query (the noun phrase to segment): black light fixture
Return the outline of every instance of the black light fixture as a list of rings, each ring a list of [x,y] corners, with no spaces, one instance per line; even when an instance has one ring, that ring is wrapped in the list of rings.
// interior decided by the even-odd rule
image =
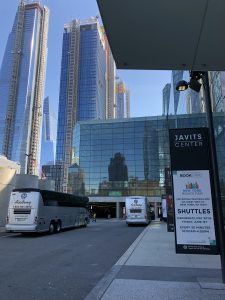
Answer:
[[[193,78],[191,78],[189,83],[189,87],[193,90],[199,93],[201,88],[201,83],[199,83],[199,81]]]
[[[179,91],[184,91],[189,88],[187,87],[189,86],[187,82],[184,80],[180,81],[179,81],[176,86],[176,90]]]
[[[190,74],[190,81],[189,83],[184,80],[179,81],[176,86],[176,90],[179,91],[185,91],[189,87],[193,90],[197,92],[199,92],[201,88],[201,84],[198,80],[202,78],[202,76],[201,72],[197,71],[191,71]]]

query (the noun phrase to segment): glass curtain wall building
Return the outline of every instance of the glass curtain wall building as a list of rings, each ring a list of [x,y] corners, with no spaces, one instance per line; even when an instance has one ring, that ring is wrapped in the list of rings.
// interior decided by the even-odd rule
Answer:
[[[166,84],[163,90],[163,111],[162,109],[163,113],[161,114],[166,115],[169,113],[169,109],[170,97],[171,84],[167,83],[169,84]]]
[[[40,155],[41,117],[46,63],[47,43],[48,21],[48,9],[35,2],[25,5],[25,1],[21,1],[18,8],[11,33],[9,35],[6,47],[0,72],[0,152],[5,155],[8,159],[21,163],[21,173],[38,174],[38,167]]]
[[[117,119],[124,118],[129,118],[130,116],[130,95],[129,90],[127,90],[124,82],[122,81],[116,83],[116,117]]]
[[[52,105],[50,104],[49,97],[46,97],[44,100],[43,110],[42,131],[41,151],[41,155],[40,166],[44,165],[55,164],[56,144],[56,137],[57,123],[55,113],[54,113]]]
[[[142,196],[146,196],[150,199],[157,197],[161,200],[161,196],[166,194],[167,176],[170,165],[168,130],[170,128],[182,128],[207,127],[205,114],[189,114],[176,116],[136,118],[100,121],[79,122],[74,131],[74,142],[73,144],[76,161],[69,169],[69,175],[68,192],[89,196],[91,202],[125,202],[124,197],[137,195]],[[216,138],[221,188],[225,182],[224,161],[225,137],[225,118],[223,113],[217,113],[215,116],[215,122]],[[221,190],[225,196],[224,189]]]
[[[224,112],[225,110],[225,72],[221,72],[215,71],[213,72],[209,72],[211,95],[211,97],[213,105],[213,111],[216,112]]]
[[[78,90],[77,117],[77,121],[87,120],[94,119],[105,119],[106,117],[106,57],[104,41],[104,37],[102,31],[99,26],[98,19],[92,19],[85,21],[81,22],[80,27],[80,46],[79,67]]]
[[[176,84],[183,79],[183,75],[184,71],[176,70],[177,71],[172,71],[171,78],[171,86],[170,93],[169,110],[169,114],[173,114],[173,115],[177,113],[177,108],[179,100],[180,93],[177,91],[176,90]]]
[[[68,176],[67,171],[72,162],[72,138],[74,126],[77,121],[96,119],[106,119],[106,58],[104,41],[104,37],[97,18],[92,18],[84,21],[75,20],[64,26],[62,54],[59,102],[57,139],[56,156],[56,164],[63,165],[62,181],[60,185],[62,191],[66,191]]]

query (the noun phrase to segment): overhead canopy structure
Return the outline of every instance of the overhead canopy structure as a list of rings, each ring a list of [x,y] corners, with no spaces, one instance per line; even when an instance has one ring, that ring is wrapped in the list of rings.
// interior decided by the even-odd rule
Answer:
[[[178,70],[225,71],[225,0],[97,0],[100,12],[114,58],[119,69],[138,69],[161,70]]]

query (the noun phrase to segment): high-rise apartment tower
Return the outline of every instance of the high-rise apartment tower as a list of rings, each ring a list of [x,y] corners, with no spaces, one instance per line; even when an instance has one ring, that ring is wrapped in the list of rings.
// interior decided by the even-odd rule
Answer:
[[[53,108],[49,100],[49,96],[44,99],[43,111],[42,130],[41,152],[41,156],[40,165],[47,165],[51,164],[51,165],[55,163],[56,145],[56,137],[57,123],[55,114],[53,110]]]
[[[41,128],[42,106],[45,76],[47,45],[48,21],[48,8],[41,6],[38,1],[27,4],[25,0],[21,0],[16,15],[11,33],[9,35],[6,47],[0,72],[0,152],[5,155],[8,159],[21,163],[21,173],[38,174],[38,167],[40,155],[40,138]]]
[[[97,18],[91,18],[85,21],[75,20],[64,26],[61,68],[60,88],[59,101],[57,139],[56,156],[56,164],[63,165],[62,181],[59,188],[63,191],[67,191],[68,169],[72,162],[72,148],[73,130],[77,121],[96,119],[106,119],[106,98],[107,93],[106,76],[106,56],[104,35]]]
[[[116,118],[129,118],[130,116],[130,95],[129,91],[126,87],[124,82],[122,81],[120,81],[116,83]]]
[[[116,68],[115,63],[109,44],[108,40],[103,27],[102,26],[102,30],[104,35],[105,48],[106,58],[106,119],[114,119],[116,115],[116,105],[115,88]]]

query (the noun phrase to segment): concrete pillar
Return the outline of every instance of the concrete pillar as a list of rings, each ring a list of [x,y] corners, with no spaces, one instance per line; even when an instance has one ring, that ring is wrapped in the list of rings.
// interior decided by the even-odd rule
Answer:
[[[116,218],[120,218],[120,203],[118,202],[116,202]]]
[[[159,203],[155,202],[154,203],[154,208],[155,214],[155,218],[158,218],[159,217],[158,212],[158,205],[157,204]]]

